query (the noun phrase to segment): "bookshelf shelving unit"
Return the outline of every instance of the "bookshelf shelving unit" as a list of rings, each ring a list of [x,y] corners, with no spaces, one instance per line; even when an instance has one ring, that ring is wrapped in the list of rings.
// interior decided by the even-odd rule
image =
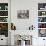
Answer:
[[[46,3],[38,3],[38,26],[39,36],[42,37],[46,37]]]
[[[8,3],[0,3],[0,28],[1,32],[0,30],[0,35],[5,35],[5,37],[8,37]]]

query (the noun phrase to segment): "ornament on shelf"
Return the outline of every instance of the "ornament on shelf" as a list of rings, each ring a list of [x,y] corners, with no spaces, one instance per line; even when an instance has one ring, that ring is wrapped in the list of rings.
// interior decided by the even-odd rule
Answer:
[[[11,24],[11,30],[16,30],[16,26],[12,23]]]
[[[32,25],[30,27],[29,25],[29,30],[34,30],[35,27]]]

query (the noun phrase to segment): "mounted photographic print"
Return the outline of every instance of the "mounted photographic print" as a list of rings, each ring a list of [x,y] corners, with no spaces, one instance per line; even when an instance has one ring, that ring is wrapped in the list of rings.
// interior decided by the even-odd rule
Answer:
[[[20,19],[29,19],[29,10],[18,10],[17,13],[17,18]]]

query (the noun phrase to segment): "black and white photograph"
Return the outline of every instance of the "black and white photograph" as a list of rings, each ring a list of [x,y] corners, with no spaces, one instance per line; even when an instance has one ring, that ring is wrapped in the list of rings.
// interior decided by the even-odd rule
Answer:
[[[17,18],[20,19],[29,19],[29,10],[17,10]]]

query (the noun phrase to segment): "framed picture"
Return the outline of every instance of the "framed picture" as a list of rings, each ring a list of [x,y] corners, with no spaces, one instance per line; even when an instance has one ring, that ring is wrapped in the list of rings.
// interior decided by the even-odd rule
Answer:
[[[29,10],[18,10],[17,13],[17,18],[20,19],[29,19]]]

